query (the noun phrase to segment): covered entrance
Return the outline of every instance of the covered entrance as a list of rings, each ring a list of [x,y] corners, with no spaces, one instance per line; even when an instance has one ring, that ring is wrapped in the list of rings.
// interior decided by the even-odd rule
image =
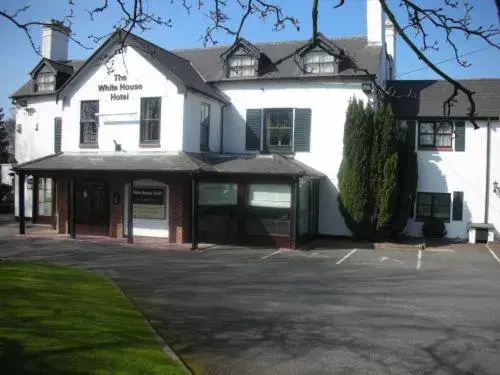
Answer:
[[[81,181],[75,183],[75,222],[77,232],[82,234],[99,235],[108,235],[109,231],[109,195],[109,185],[101,181]]]

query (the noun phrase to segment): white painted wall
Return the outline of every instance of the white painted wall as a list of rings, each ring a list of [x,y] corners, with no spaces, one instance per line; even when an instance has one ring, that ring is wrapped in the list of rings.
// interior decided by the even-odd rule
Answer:
[[[80,109],[81,101],[88,100],[99,100],[99,113],[106,115],[100,116],[99,131],[99,151],[115,151],[115,145],[113,140],[122,145],[122,150],[127,152],[144,150],[139,147],[140,141],[140,105],[141,97],[161,97],[161,120],[160,145],[152,150],[164,151],[181,151],[183,142],[183,126],[184,88],[168,78],[132,48],[127,47],[125,53],[117,55],[108,63],[91,66],[60,95],[67,98],[64,101],[62,147],[62,151],[78,151],[80,139]],[[98,90],[98,86],[104,84],[111,84],[119,86],[123,84],[134,85],[139,83],[143,86],[142,90],[103,92]],[[111,100],[111,93],[120,94],[129,94],[129,100]],[[127,77],[126,81],[115,81],[115,73]],[[109,73],[107,67],[113,66],[113,73]],[[146,151],[152,151],[150,147]]]
[[[368,101],[367,97],[362,91],[360,82],[343,83],[335,82],[273,82],[243,83],[226,83],[219,85],[220,89],[231,98],[232,104],[224,110],[224,153],[240,153],[245,152],[245,121],[247,109],[268,108],[311,108],[312,113],[310,153],[296,153],[297,159],[325,174],[327,177],[320,182],[319,219],[319,230],[320,234],[343,235],[350,234],[338,209],[337,196],[338,188],[337,173],[342,159],[344,122],[349,99],[353,96]]]
[[[165,220],[149,219],[133,219],[133,236],[162,237],[168,238],[169,234],[169,229],[168,225],[169,219],[169,190],[167,185],[158,181],[152,180],[134,180],[134,186],[151,187],[166,187],[166,216]],[[124,190],[124,221],[124,235],[128,234],[126,219],[128,216],[128,210],[130,195],[130,184],[126,184]]]
[[[188,91],[185,99],[184,112],[183,142],[182,149],[183,151],[194,152],[200,152],[201,106],[202,102],[210,104],[210,120],[209,143],[209,149],[213,152],[220,152],[220,135],[221,103],[206,96],[192,91]]]
[[[417,191],[422,192],[450,193],[453,200],[453,191],[462,191],[464,194],[463,221],[453,221],[451,216],[450,223],[446,223],[447,237],[467,239],[467,226],[469,222],[484,223],[486,171],[486,146],[487,134],[485,121],[478,122],[480,129],[474,130],[471,123],[466,123],[465,152],[417,150],[419,177]],[[422,224],[412,219],[407,223],[406,234],[420,236]],[[500,146],[500,137],[492,141],[492,149],[496,149],[495,144]],[[500,212],[495,221],[500,225]],[[500,179],[500,164],[497,164],[498,175]],[[452,207],[450,207],[450,216],[452,213]],[[418,133],[415,139],[417,143]],[[497,204],[498,210],[500,206]]]

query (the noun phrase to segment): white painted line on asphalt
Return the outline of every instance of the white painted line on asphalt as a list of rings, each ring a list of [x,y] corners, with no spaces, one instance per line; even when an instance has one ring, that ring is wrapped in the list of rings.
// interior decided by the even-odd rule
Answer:
[[[486,246],[493,257],[497,262],[498,263],[500,264],[500,259],[493,250],[492,250],[488,244],[486,244]]]
[[[418,253],[417,267],[415,268],[418,270],[420,270],[421,266],[421,260],[422,254],[422,250],[419,250]]]
[[[427,252],[455,252],[455,250],[453,249],[426,249]]]
[[[350,251],[350,252],[337,262],[336,261],[336,265],[339,265],[340,264],[349,257],[357,251],[357,249],[354,249]]]
[[[278,250],[274,252],[262,257],[261,259],[266,259],[281,252],[281,250]]]

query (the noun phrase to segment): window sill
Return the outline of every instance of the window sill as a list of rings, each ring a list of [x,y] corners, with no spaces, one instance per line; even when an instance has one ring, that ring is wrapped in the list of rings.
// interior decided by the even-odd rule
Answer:
[[[418,151],[429,151],[448,152],[453,152],[454,150],[453,148],[449,147],[431,147],[419,146]]]
[[[97,143],[80,143],[79,146],[79,148],[88,149],[98,149],[99,147]]]
[[[161,146],[161,144],[159,143],[140,143],[139,146],[141,148],[160,148]]]

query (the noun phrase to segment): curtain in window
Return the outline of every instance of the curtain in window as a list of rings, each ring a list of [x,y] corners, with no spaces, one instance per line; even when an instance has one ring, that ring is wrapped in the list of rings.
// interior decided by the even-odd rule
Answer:
[[[259,207],[285,208],[289,208],[291,204],[291,185],[263,184],[249,184],[249,193],[248,202],[250,206]]]
[[[217,183],[199,182],[199,205],[211,205],[215,206],[220,205],[237,205],[237,184],[229,183]]]

